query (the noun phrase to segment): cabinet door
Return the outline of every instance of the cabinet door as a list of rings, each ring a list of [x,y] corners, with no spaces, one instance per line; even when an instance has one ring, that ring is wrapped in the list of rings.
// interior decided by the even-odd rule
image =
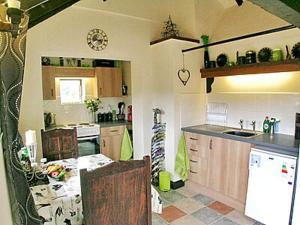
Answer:
[[[95,72],[97,79],[98,93],[98,97],[121,97],[122,95],[122,73],[120,68],[108,68],[102,67],[100,68],[96,68]]]
[[[247,202],[246,201],[246,197],[248,181],[248,176],[249,172],[248,167],[249,157],[251,149],[251,144],[232,140],[228,140],[228,145],[227,154],[226,183],[226,188],[225,193],[226,195],[235,199],[243,203]]]
[[[50,66],[43,66],[42,69],[42,79],[43,95],[43,99],[46,100],[54,100],[56,99],[55,88],[55,78],[54,74],[55,72],[55,68]]]
[[[103,154],[112,159],[112,160],[119,161],[120,159],[121,150],[122,138],[124,136],[118,135],[114,135],[112,136],[107,136],[101,137],[101,154]]]
[[[112,158],[112,155],[110,149],[111,151],[111,138],[108,136],[101,136],[101,154],[102,154],[110,158]]]
[[[209,146],[209,159],[208,166],[209,164],[208,179],[208,186],[214,190],[223,193],[225,193],[226,176],[227,170],[226,171],[227,165],[227,161],[226,157],[227,157],[228,140],[222,138],[212,137]]]
[[[186,132],[185,134],[185,138],[189,157],[190,163],[190,170],[189,179],[194,182],[202,185],[207,186],[208,170],[208,161],[209,149],[209,145],[211,138],[210,136],[198,134],[190,133]]]

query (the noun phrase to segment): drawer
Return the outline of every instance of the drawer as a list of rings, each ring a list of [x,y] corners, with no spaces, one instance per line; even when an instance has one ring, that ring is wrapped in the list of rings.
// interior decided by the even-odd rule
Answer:
[[[114,127],[109,127],[101,128],[101,134],[99,135],[104,136],[108,136],[119,135],[123,135],[125,127],[126,126],[112,126]]]

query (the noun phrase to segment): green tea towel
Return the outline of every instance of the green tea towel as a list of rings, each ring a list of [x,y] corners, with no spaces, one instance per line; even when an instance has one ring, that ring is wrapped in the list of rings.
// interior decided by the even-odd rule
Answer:
[[[126,161],[130,160],[133,154],[133,149],[131,141],[127,128],[125,128],[123,137],[122,142],[121,149],[121,153],[120,160],[122,161]]]
[[[186,145],[185,138],[183,134],[182,134],[179,141],[178,145],[178,149],[176,157],[175,166],[175,170],[177,173],[182,179],[184,181],[188,178],[189,170],[190,168],[188,155]]]

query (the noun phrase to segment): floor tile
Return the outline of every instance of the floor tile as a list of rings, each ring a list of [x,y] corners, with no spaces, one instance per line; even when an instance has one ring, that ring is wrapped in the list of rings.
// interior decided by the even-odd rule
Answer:
[[[221,214],[225,215],[234,210],[233,208],[218,201],[216,201],[207,206],[210,208],[216,211]]]
[[[198,194],[192,198],[200,203],[205,204],[203,205],[208,205],[214,201],[213,199],[207,196],[200,194]]]
[[[176,220],[171,223],[171,225],[204,225],[206,224],[202,223],[198,220],[192,216],[190,215],[186,215],[188,216],[181,217],[181,218]]]
[[[176,190],[176,191],[187,197],[192,197],[200,193],[200,192],[188,187],[189,186],[185,186],[183,187]]]
[[[216,221],[222,217],[222,215],[218,213],[213,210],[206,207],[205,208],[201,208],[201,209],[193,213],[192,212],[192,217],[193,216],[198,219],[198,220],[206,225],[211,224],[211,223]]]
[[[169,224],[158,215],[160,214],[153,213],[152,214],[152,225],[167,225]]]
[[[242,213],[236,210],[233,210],[233,211],[227,214],[226,217],[227,218],[228,218],[233,221],[241,225],[252,225],[256,222],[254,220],[246,216]]]
[[[162,214],[160,214],[160,218],[161,217],[165,220],[170,223],[171,222],[182,217],[186,215],[186,213],[185,213],[181,210],[172,205],[170,206],[169,206],[163,209]]]
[[[224,217],[219,220],[211,224],[214,225],[240,225],[227,218]]]
[[[181,194],[176,191],[172,190],[173,191],[165,192],[159,192],[160,196],[163,201],[165,200],[167,202],[171,203],[175,203],[175,202],[184,198],[186,198],[185,196]]]
[[[193,199],[189,198],[185,198],[183,199],[182,199],[173,204],[175,206],[183,211],[188,214],[190,214],[204,207],[204,205]]]

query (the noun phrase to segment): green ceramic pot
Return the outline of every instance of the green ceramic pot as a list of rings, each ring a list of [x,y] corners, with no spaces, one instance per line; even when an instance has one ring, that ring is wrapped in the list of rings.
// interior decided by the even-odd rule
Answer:
[[[283,59],[283,53],[281,49],[274,49],[272,55],[273,62],[274,61],[282,61]]]

